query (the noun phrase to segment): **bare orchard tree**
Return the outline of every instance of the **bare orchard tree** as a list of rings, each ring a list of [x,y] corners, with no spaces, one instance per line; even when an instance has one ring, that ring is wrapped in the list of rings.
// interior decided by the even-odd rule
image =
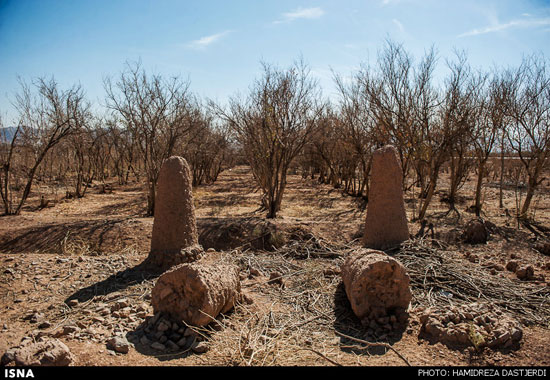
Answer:
[[[107,128],[106,138],[108,147],[108,154],[111,159],[112,170],[117,177],[119,185],[124,185],[128,183],[130,174],[133,173],[138,183],[140,179],[140,173],[137,160],[137,143],[133,138],[131,131],[124,127],[124,123],[115,117],[105,119],[105,128]]]
[[[192,178],[192,186],[199,186],[205,183],[213,183],[221,172],[225,163],[228,153],[228,142],[226,132],[223,128],[215,128],[211,115],[204,115],[201,122],[193,133],[193,137],[183,149],[182,155],[191,166]]]
[[[368,108],[369,112],[366,120],[370,122],[371,117],[374,125],[373,138],[377,145],[392,144],[397,148],[401,162],[404,188],[407,174],[412,165],[414,150],[419,143],[418,138],[416,118],[417,116],[415,112],[422,92],[427,95],[428,86],[417,90],[415,80],[415,69],[411,55],[405,50],[403,46],[392,41],[388,40],[381,51],[379,52],[376,66],[372,68],[365,66],[357,73],[355,77],[363,106]],[[436,61],[432,51],[427,55],[426,60]],[[419,171],[419,180],[423,183],[424,176]],[[431,73],[429,73],[428,83],[431,77]]]
[[[13,157],[16,149],[16,144],[21,128],[19,124],[10,135],[4,127],[1,117],[0,118],[0,162],[2,171],[0,173],[0,194],[5,214],[9,214],[13,207],[10,181],[12,172]]]
[[[356,74],[350,83],[346,83],[340,76],[335,75],[335,80],[340,96],[340,115],[343,125],[343,132],[345,140],[351,145],[352,150],[355,154],[360,167],[358,178],[358,185],[359,189],[356,195],[368,197],[369,188],[369,184],[368,180],[372,161],[372,151],[375,149],[378,136],[375,132],[375,125],[376,121],[370,109],[370,103],[367,91],[364,91],[363,84],[360,75]]]
[[[252,169],[254,177],[263,192],[262,204],[267,211],[267,218],[275,218],[280,209],[287,182],[287,172],[292,161],[302,149],[315,129],[323,108],[319,86],[317,82],[311,78],[309,70],[302,60],[287,69],[280,69],[263,63],[263,76],[254,83],[246,100],[239,99],[234,97],[229,100],[228,112],[215,105],[218,115],[227,121],[235,137],[240,144]]]
[[[511,121],[507,136],[512,150],[517,154],[527,173],[527,192],[519,213],[518,217],[525,220],[536,189],[541,181],[541,175],[550,157],[550,77],[548,70],[547,63],[543,57],[533,56],[525,59],[517,71],[515,77],[515,84],[513,88],[513,93],[508,111]]]
[[[72,165],[71,171],[74,172],[74,197],[79,198],[84,197],[90,184],[99,173],[97,163],[106,157],[105,153],[101,148],[102,139],[106,132],[101,126],[101,120],[95,120],[91,117],[87,117],[76,121],[74,130],[65,142],[68,150],[72,156],[70,161]]]
[[[451,184],[449,197],[451,208],[456,211],[454,204],[458,189],[465,182],[469,170],[473,164],[473,159],[468,156],[474,146],[480,151],[482,146],[484,155],[478,159],[481,163],[478,172],[478,182],[479,190],[486,172],[485,163],[491,148],[493,140],[487,141],[487,132],[482,117],[485,106],[485,95],[484,91],[487,75],[481,72],[474,73],[468,65],[466,53],[456,52],[456,60],[447,62],[451,72],[446,84],[446,94],[441,107],[443,111],[442,116],[443,129],[446,133],[450,149],[449,156],[451,172]],[[476,145],[476,139],[483,139],[483,146],[481,141]],[[477,210],[481,208],[480,203],[476,202]]]
[[[11,148],[3,167],[1,191],[5,214],[19,214],[22,208],[30,194],[34,178],[38,168],[50,150],[74,131],[78,124],[89,117],[89,105],[85,100],[81,86],[74,86],[67,90],[60,90],[57,83],[53,78],[48,80],[41,78],[32,83],[36,91],[35,93],[30,86],[21,80],[21,92],[17,94],[15,104],[19,114],[19,122],[16,133],[11,143]],[[14,148],[27,157],[25,158],[26,166],[18,169],[23,175],[26,182],[18,202],[12,202],[13,198],[12,189],[9,185],[13,170],[12,164]]]
[[[148,75],[139,63],[132,64],[127,63],[117,82],[113,84],[110,78],[104,79],[104,85],[107,95],[107,107],[123,120],[125,128],[131,131],[132,139],[136,143],[143,163],[148,184],[148,197],[147,214],[151,216],[154,212],[155,196],[155,189],[160,169],[163,161],[172,155],[177,145],[194,126],[192,114],[193,102],[189,89],[189,82],[176,77],[165,80],[160,74]]]
[[[476,186],[475,199],[475,211],[477,216],[479,216],[482,208],[481,197],[483,180],[488,174],[487,163],[491,154],[494,150],[498,141],[498,137],[507,124],[506,107],[509,87],[500,73],[496,72],[490,82],[484,93],[480,110],[479,122],[474,134],[474,151],[476,159],[478,175]]]
[[[448,158],[450,153],[450,145],[458,131],[460,125],[454,117],[464,117],[454,114],[459,103],[453,92],[457,79],[452,74],[448,81],[445,91],[442,96],[432,83],[436,61],[435,52],[432,50],[423,57],[415,71],[415,82],[413,95],[414,101],[414,127],[412,131],[415,143],[411,145],[413,161],[417,173],[425,173],[428,181],[422,188],[419,209],[418,220],[423,220],[437,187],[441,167]]]

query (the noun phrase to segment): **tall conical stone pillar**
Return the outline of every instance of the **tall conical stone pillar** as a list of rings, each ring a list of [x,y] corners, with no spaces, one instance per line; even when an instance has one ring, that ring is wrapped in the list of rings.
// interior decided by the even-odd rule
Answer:
[[[172,156],[163,163],[159,175],[155,202],[154,219],[150,253],[145,264],[164,270],[178,264],[194,261],[202,254],[202,249],[198,243],[198,239],[192,190],[192,182],[190,169],[185,159],[177,156]]]
[[[396,148],[388,145],[376,150],[373,154],[371,181],[368,198],[368,204],[363,243],[365,247],[380,250],[392,248],[409,239],[408,225],[404,202],[402,184],[402,171]]]

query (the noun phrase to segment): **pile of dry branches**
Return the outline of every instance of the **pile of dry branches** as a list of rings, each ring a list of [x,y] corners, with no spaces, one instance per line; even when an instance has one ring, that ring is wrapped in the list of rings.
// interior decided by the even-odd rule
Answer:
[[[550,288],[544,285],[538,286],[532,283],[515,280],[504,277],[489,275],[487,269],[479,265],[472,264],[462,259],[458,253],[452,250],[435,248],[434,243],[443,244],[432,240],[416,239],[405,242],[400,249],[394,256],[406,267],[411,280],[411,284],[415,303],[421,306],[444,305],[477,302],[485,302],[493,304],[522,319],[524,323],[547,325],[550,321]]]

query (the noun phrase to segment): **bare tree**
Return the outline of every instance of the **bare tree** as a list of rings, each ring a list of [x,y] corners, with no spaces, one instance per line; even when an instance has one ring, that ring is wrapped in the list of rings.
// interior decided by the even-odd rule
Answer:
[[[448,140],[451,172],[451,184],[449,197],[451,208],[455,210],[454,205],[457,190],[465,181],[474,161],[470,153],[474,146],[479,159],[478,172],[478,188],[480,192],[482,181],[485,175],[485,164],[491,151],[494,140],[494,133],[490,135],[493,139],[489,140],[486,124],[482,118],[485,107],[485,95],[484,90],[487,77],[485,73],[473,73],[467,62],[467,55],[463,52],[456,52],[456,60],[447,62],[450,72],[446,85],[445,99],[441,105],[442,115],[442,127]],[[477,211],[481,209],[480,203],[476,202]]]
[[[10,183],[12,166],[13,162],[13,157],[20,131],[20,125],[18,125],[10,136],[8,136],[7,131],[3,129],[4,127],[0,116],[0,129],[2,132],[0,135],[0,160],[2,172],[0,178],[0,194],[3,204],[5,214],[10,214],[13,207],[13,202]]]
[[[403,46],[387,39],[383,49],[378,54],[377,66],[373,69],[365,65],[356,76],[356,80],[363,95],[363,104],[369,107],[370,118],[372,118],[375,128],[372,138],[377,146],[392,144],[397,148],[401,162],[404,186],[406,177],[412,163],[412,156],[418,138],[415,108],[421,94],[416,92],[415,71],[412,58]],[[436,60],[432,50],[429,54],[429,59]],[[429,87],[423,87],[424,93]],[[424,177],[420,175],[421,183]]]
[[[252,169],[255,179],[263,192],[262,204],[268,212],[266,217],[274,218],[280,209],[287,182],[287,172],[292,161],[302,149],[315,129],[323,108],[321,97],[317,82],[310,77],[309,70],[302,60],[285,70],[263,63],[263,76],[253,84],[247,100],[242,100],[234,97],[229,100],[229,108],[228,112],[214,105],[218,115],[228,122],[231,129],[241,146]]]
[[[172,155],[177,145],[186,134],[194,127],[192,98],[189,92],[189,82],[176,77],[166,80],[159,75],[149,75],[144,71],[139,63],[132,64],[128,63],[117,81],[114,85],[109,77],[104,80],[104,85],[107,95],[107,107],[120,117],[124,122],[127,129],[131,131],[132,138],[136,143],[143,163],[148,184],[148,196],[147,215],[154,215],[155,190],[159,172],[163,161]]]
[[[518,217],[522,219],[527,218],[527,213],[536,190],[541,180],[541,174],[550,157],[550,77],[547,71],[547,64],[543,57],[533,56],[525,59],[515,74],[510,105],[507,109],[511,120],[507,135],[508,140],[512,149],[518,156],[525,169],[527,176],[527,191]]]
[[[476,159],[478,175],[476,184],[475,201],[474,207],[477,216],[480,215],[482,207],[481,200],[483,179],[488,173],[486,165],[491,154],[496,146],[498,137],[505,128],[507,124],[506,109],[508,87],[506,86],[505,80],[496,72],[490,82],[488,89],[483,95],[480,115],[476,119],[481,120],[476,129],[474,139],[474,151]]]
[[[358,192],[354,195],[363,195],[364,191],[364,198],[368,197],[369,185],[368,179],[371,167],[372,157],[372,152],[376,146],[377,140],[379,137],[376,133],[376,121],[370,109],[370,101],[368,95],[368,91],[365,91],[361,77],[356,75],[350,83],[346,84],[341,77],[335,75],[335,79],[340,95],[340,118],[342,119],[344,139],[350,143],[352,151],[355,153],[355,158],[360,165],[358,184]]]
[[[85,100],[81,86],[74,86],[66,91],[61,91],[53,78],[48,80],[40,78],[33,83],[36,93],[24,81],[20,80],[21,92],[16,95],[16,107],[19,112],[18,132],[13,138],[11,153],[16,145],[24,151],[28,159],[28,167],[22,168],[26,182],[22,193],[16,205],[11,202],[12,196],[9,184],[11,169],[10,161],[4,164],[4,177],[2,189],[2,197],[6,214],[19,214],[30,193],[35,175],[40,165],[50,150],[75,130],[78,123],[89,113],[89,105]],[[9,154],[9,160],[13,159],[13,155]]]

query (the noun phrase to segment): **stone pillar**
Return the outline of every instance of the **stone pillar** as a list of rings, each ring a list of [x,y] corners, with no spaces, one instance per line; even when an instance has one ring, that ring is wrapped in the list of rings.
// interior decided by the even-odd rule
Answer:
[[[409,239],[408,225],[404,202],[402,184],[402,171],[396,148],[388,144],[373,153],[371,181],[368,197],[368,204],[363,243],[365,247],[380,250],[392,248]]]
[[[198,243],[198,239],[192,190],[192,181],[190,169],[185,159],[177,156],[172,156],[165,161],[161,168],[157,184],[151,245],[151,251],[146,261],[148,265],[164,270],[179,264],[196,260],[202,253],[202,249]]]

